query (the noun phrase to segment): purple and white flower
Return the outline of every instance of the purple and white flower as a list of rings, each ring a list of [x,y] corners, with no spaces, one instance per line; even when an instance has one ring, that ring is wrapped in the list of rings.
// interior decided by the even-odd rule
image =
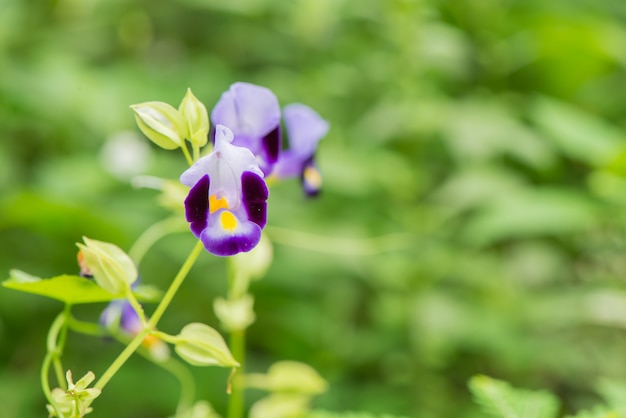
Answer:
[[[327,133],[329,129],[329,123],[320,117],[313,109],[305,105],[296,103],[286,106],[283,111],[283,116],[290,147],[282,152],[271,174],[279,178],[300,177],[305,193],[310,196],[318,195],[322,181],[321,175],[314,161],[314,156],[319,142]]]
[[[257,159],[258,165],[264,174],[269,174],[273,166],[278,160],[281,149],[281,131],[280,126],[281,112],[276,96],[267,88],[244,82],[238,82],[231,85],[228,91],[224,92],[220,99],[211,112],[211,118],[213,126],[222,125],[228,127],[234,134],[233,145],[248,148]],[[215,127],[211,134],[216,135]]]
[[[200,159],[181,175],[180,181],[191,188],[185,202],[186,217],[194,235],[202,241],[207,251],[218,256],[228,256],[251,250],[259,242],[262,228],[266,225],[268,189],[263,179],[264,175],[252,151],[246,147],[235,146],[233,132],[225,126],[217,125],[215,129],[215,145],[212,153]]]

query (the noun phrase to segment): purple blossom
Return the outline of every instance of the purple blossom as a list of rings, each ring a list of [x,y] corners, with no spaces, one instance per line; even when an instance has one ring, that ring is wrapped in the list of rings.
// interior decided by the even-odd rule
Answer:
[[[259,242],[262,228],[266,225],[268,189],[263,178],[263,173],[250,149],[233,145],[234,139],[233,131],[224,126],[218,124],[215,128],[215,145],[212,153],[200,159],[181,175],[180,182],[192,188],[185,200],[186,217],[195,236],[199,238],[210,253],[220,256],[228,256],[251,250]]]
[[[211,118],[213,126],[224,125],[232,131],[234,136],[233,145],[248,148],[257,159],[258,165],[264,174],[269,174],[273,165],[277,162],[281,148],[281,136],[280,123],[281,113],[277,98],[269,89],[249,83],[238,82],[231,85],[228,91],[224,92],[212,111]],[[215,128],[211,133],[215,135]]]
[[[278,161],[271,174],[279,178],[300,177],[305,193],[310,196],[318,194],[321,187],[321,176],[314,162],[314,156],[319,142],[327,133],[329,129],[329,123],[320,117],[313,109],[305,105],[296,103],[286,106],[283,111],[283,115],[289,143],[289,148],[281,153]]]

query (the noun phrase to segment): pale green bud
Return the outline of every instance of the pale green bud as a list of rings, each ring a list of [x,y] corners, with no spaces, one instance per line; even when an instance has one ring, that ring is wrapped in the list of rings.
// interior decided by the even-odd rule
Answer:
[[[233,280],[230,290],[230,297],[235,299],[240,297],[246,293],[249,286],[250,281],[263,277],[271,265],[273,257],[273,250],[271,242],[264,233],[262,235],[260,241],[251,251],[239,253],[228,258],[227,261],[230,265],[233,276]]]
[[[253,310],[254,300],[252,296],[246,294],[240,298],[233,300],[226,300],[222,298],[215,299],[214,304],[214,310],[224,329],[230,332],[244,330],[253,323],[255,319],[255,315]]]
[[[201,366],[239,367],[240,364],[235,360],[221,335],[214,329],[207,325],[200,323],[192,323],[185,326],[176,338],[175,350],[179,356],[192,365]]]
[[[207,109],[193,94],[189,88],[179,107],[179,111],[187,128],[188,138],[191,143],[198,147],[203,147],[208,142],[209,124],[209,119]]]
[[[250,408],[249,418],[265,418],[269,417],[276,418],[285,418],[304,417],[309,408],[310,397],[305,395],[291,394],[273,394],[258,401]]]
[[[118,247],[112,244],[90,239],[83,237],[85,244],[77,243],[77,245],[80,249],[85,265],[89,270],[100,287],[109,292],[116,295],[124,293],[127,288],[137,279],[138,275],[137,270],[135,265],[128,255]]]
[[[176,413],[176,415],[169,418],[221,418],[220,416],[212,407],[207,401],[202,400],[197,402],[192,406],[188,408],[184,409],[179,409]]]
[[[178,148],[182,145],[187,132],[183,119],[179,111],[170,105],[164,102],[152,101],[129,106],[134,111],[137,124],[141,131],[153,142],[162,148],[170,150]]]
[[[327,388],[327,383],[318,373],[315,369],[308,365],[300,362],[290,361],[281,361],[273,364],[268,370],[268,374],[250,374],[245,376],[246,386],[265,390],[270,392],[295,393],[306,395],[313,395],[323,393]]]

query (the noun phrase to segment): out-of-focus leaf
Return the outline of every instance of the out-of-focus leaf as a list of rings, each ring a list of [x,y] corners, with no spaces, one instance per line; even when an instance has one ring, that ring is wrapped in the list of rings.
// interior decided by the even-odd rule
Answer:
[[[559,403],[556,397],[550,393],[545,391],[531,391],[513,388],[506,382],[479,375],[471,378],[469,386],[476,401],[482,408],[484,412],[495,418],[556,418],[559,407]]]
[[[499,200],[489,205],[469,222],[464,234],[468,240],[477,244],[487,244],[504,239],[561,234],[585,230],[593,224],[599,214],[597,207],[583,196],[569,192],[558,190],[540,190],[501,196]]]
[[[43,296],[58,300],[68,304],[81,304],[111,301],[124,295],[114,295],[106,291],[100,287],[93,281],[79,276],[67,275],[58,276],[47,279],[38,278],[18,270],[12,270],[9,279],[3,282],[2,285],[7,288]]]
[[[599,166],[604,164],[621,150],[624,145],[624,135],[611,125],[600,118],[593,115],[564,102],[545,97],[537,97],[532,103],[530,109],[530,115],[533,121],[544,133],[563,153],[571,158],[587,163],[592,166]]]

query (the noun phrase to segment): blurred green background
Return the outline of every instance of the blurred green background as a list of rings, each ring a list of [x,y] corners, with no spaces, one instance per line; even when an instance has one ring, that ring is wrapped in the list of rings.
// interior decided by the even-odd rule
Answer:
[[[140,137],[128,105],[155,99],[178,105],[188,86],[210,109],[233,81],[246,81],[272,88],[283,106],[293,101],[309,104],[331,123],[331,131],[321,144],[317,160],[324,175],[324,191],[318,200],[305,200],[296,181],[275,184],[271,191],[268,234],[274,241],[275,260],[266,278],[253,284],[258,319],[248,332],[249,371],[262,372],[276,360],[299,360],[314,366],[329,382],[330,390],[315,400],[316,409],[365,411],[413,417],[481,417],[467,389],[467,379],[479,372],[525,387],[550,389],[561,397],[563,415],[598,403],[594,389],[600,378],[626,382],[626,151],[625,130],[626,4],[621,0],[288,0],[60,0],[56,1],[0,0],[0,272],[18,268],[43,277],[76,272],[75,244],[83,235],[129,248],[143,230],[169,213],[155,202],[156,191],[133,188],[128,180],[137,173],[176,179],[186,166],[181,155],[160,150]],[[41,417],[46,413],[38,375],[45,348],[45,334],[61,303],[0,288],[0,414],[4,417]],[[93,417],[163,417],[172,414],[179,391],[172,377],[140,358],[133,358],[97,401]],[[227,287],[223,260],[207,255],[201,258],[162,322],[162,330],[175,333],[187,322],[200,321],[217,326],[211,303]],[[193,245],[192,234],[178,234],[160,241],[141,265],[142,281],[165,288]],[[65,362],[78,376],[90,369],[99,375],[121,349],[118,344],[71,334]],[[198,369],[199,394],[224,412],[226,370]],[[76,309],[82,319],[96,319],[103,305]],[[120,164],[119,143],[129,143],[128,164]],[[250,391],[249,404],[262,394]]]

